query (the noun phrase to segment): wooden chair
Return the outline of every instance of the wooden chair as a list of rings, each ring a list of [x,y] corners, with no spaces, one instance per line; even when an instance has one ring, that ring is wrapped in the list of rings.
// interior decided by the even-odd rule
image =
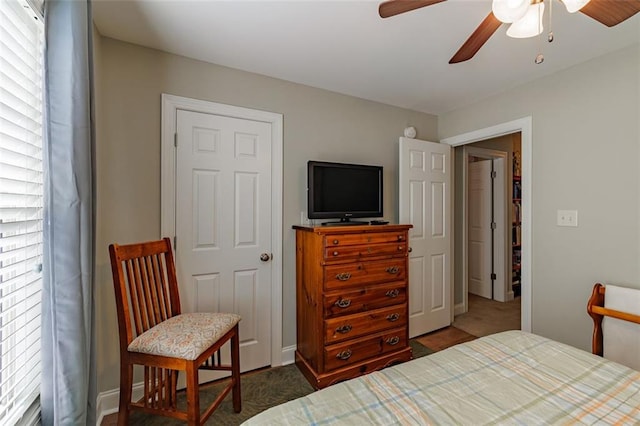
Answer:
[[[606,287],[599,283],[595,283],[592,293],[587,305],[587,310],[594,322],[594,327],[592,341],[592,353],[603,357],[603,331],[602,322],[605,316],[640,324],[640,315],[611,309],[604,307],[605,303],[605,299]]]
[[[200,425],[205,422],[228,394],[232,391],[234,412],[241,412],[238,322],[240,315],[225,313],[181,313],[178,287],[170,239],[127,245],[111,244],[109,248],[116,299],[120,341],[120,395],[118,425],[128,425],[130,412],[136,410],[185,420],[191,425]],[[200,411],[198,369],[231,371],[230,381],[201,415]],[[132,402],[133,365],[142,365],[144,369],[144,396],[138,402]],[[178,409],[176,391],[179,369],[186,372],[186,411]],[[222,365],[220,348],[229,340],[231,344],[231,365]]]

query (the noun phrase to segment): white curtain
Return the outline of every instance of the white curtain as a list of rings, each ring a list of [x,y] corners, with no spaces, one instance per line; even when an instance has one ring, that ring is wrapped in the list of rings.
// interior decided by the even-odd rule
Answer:
[[[94,272],[94,141],[92,117],[92,32],[91,6],[89,0],[45,0],[45,13],[45,226],[44,273],[42,307],[42,379],[41,396],[42,420],[44,425],[95,425],[96,377],[95,361],[93,280]]]

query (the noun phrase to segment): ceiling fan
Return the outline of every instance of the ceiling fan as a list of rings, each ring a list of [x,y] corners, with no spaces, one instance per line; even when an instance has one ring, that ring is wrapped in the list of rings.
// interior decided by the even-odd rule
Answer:
[[[493,0],[492,10],[450,60],[450,64],[466,61],[472,58],[503,23],[511,24],[506,35],[517,38],[531,37],[542,33],[542,18],[544,11],[544,0]],[[614,26],[630,18],[640,11],[640,0],[560,0],[571,14],[578,11],[609,27]],[[447,0],[388,0],[379,5],[379,17],[386,18],[442,2]],[[540,53],[536,59],[536,63],[543,62]],[[553,36],[550,32],[549,41],[553,41]],[[546,0],[551,4],[552,0]]]

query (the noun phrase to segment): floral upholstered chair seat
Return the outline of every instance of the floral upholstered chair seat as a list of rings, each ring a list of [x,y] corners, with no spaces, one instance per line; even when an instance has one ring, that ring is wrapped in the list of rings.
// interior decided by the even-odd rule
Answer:
[[[162,356],[193,360],[233,328],[241,319],[240,315],[229,313],[187,313],[175,316],[160,323],[135,338],[128,346],[128,351]]]

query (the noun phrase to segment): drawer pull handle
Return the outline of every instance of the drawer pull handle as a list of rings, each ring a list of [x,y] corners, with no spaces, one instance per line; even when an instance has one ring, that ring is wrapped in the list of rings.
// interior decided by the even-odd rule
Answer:
[[[394,337],[387,338],[385,342],[389,345],[393,346],[399,343],[400,339],[398,336],[392,336]]]
[[[394,313],[389,315],[385,318],[390,322],[394,322],[397,321],[400,317],[401,316],[397,313]]]
[[[343,334],[349,333],[352,329],[352,326],[348,324],[339,327],[334,330],[338,333]]]
[[[339,299],[333,304],[336,306],[340,308],[346,308],[350,306],[351,302],[351,300],[349,299]]]
[[[399,270],[399,267],[397,266],[393,266],[391,267],[387,267],[385,271],[390,274],[398,274]]]
[[[338,256],[339,254],[339,252],[337,251],[335,251],[331,254],[334,256]]]
[[[334,239],[333,242],[334,245],[338,245],[339,244],[339,240],[338,239]]]
[[[386,292],[385,294],[387,297],[394,298],[398,296],[399,295],[399,291],[398,289],[394,289]]]
[[[399,241],[403,241],[404,239],[405,238],[401,235],[398,235],[397,240]]]
[[[402,251],[404,250],[404,246],[400,245],[399,247],[398,245],[398,251]]]
[[[336,279],[337,279],[340,281],[346,281],[350,279],[351,278],[351,274],[347,272],[343,272],[345,273],[340,273],[336,275]]]
[[[352,351],[349,349],[337,353],[336,358],[344,361],[348,360],[351,356],[352,355]]]

